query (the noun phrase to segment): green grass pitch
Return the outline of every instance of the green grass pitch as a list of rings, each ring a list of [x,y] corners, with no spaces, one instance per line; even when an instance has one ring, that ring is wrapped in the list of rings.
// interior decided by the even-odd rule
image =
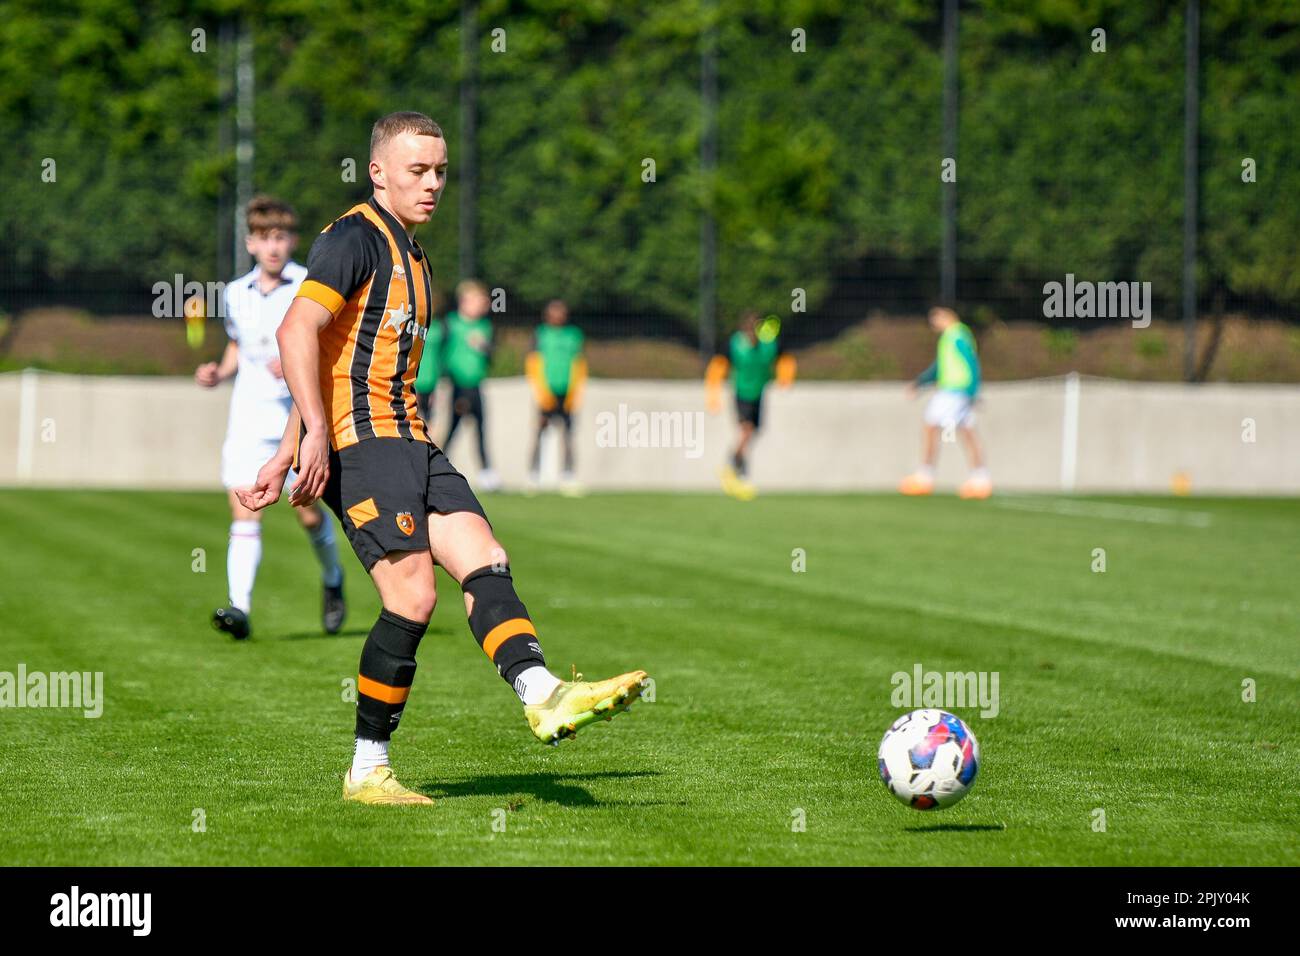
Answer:
[[[440,575],[440,604],[419,654],[420,670],[393,749],[400,779],[436,797],[435,807],[365,807],[341,802],[340,780],[352,747],[353,706],[342,697],[379,604],[352,553],[344,554],[352,613],[342,636],[320,634],[315,559],[285,506],[268,515],[251,642],[236,643],[210,629],[207,615],[225,596],[226,505],[220,494],[0,491],[0,671],[104,671],[106,706],[99,720],[58,709],[0,709],[0,865],[359,864],[858,864],[1279,865],[1300,861],[1297,742],[1300,501],[1189,499],[905,499],[889,496],[766,496],[749,505],[710,495],[607,495],[578,500],[494,496],[486,502],[555,672],[604,676],[642,666],[655,678],[654,698],[554,749],[532,740],[513,692],[496,676],[468,633],[458,588]],[[958,709],[980,738],[984,760],[972,794],[952,809],[922,814],[893,801],[877,778],[875,748],[893,718],[891,674],[925,670],[999,672],[999,714]],[[194,548],[206,549],[206,572],[194,570]],[[1244,680],[1255,681],[1257,701],[1242,701]],[[1093,572],[1096,548],[1105,549],[1106,572]],[[791,570],[798,548],[806,552],[806,571]]]

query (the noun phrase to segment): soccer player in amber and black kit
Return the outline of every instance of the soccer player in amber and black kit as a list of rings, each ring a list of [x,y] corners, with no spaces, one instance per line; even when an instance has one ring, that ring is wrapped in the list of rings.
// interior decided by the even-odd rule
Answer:
[[[433,216],[446,182],[447,148],[440,127],[424,114],[401,111],[381,118],[372,131],[369,172],[375,192],[325,229],[311,248],[306,278],[278,333],[281,362],[296,407],[279,450],[240,498],[248,508],[260,508],[275,501],[294,458],[299,476],[289,499],[300,506],[322,497],[338,516],[353,547],[374,582],[384,606],[361,652],[354,760],[343,784],[343,798],[369,804],[432,803],[428,797],[400,785],[389,768],[388,743],[407,701],[416,668],[415,654],[436,603],[434,565],[441,565],[462,588],[471,631],[502,677],[517,691],[534,736],[553,744],[589,723],[622,712],[640,693],[645,671],[634,671],[600,682],[561,681],[547,670],[536,630],[514,587],[507,559],[467,481],[430,440],[413,388],[430,319],[432,278],[427,257],[412,233]]]

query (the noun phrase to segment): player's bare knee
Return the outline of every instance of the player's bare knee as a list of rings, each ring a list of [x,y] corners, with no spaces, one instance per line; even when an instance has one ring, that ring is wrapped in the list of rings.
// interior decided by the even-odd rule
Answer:
[[[391,608],[396,612],[414,621],[427,622],[431,617],[435,609],[437,601],[436,590],[432,587],[426,588],[411,588],[400,597],[403,608]]]
[[[411,598],[414,609],[417,613],[414,619],[426,621],[433,615],[437,602],[437,593],[433,577],[431,574],[427,580],[421,580],[418,585],[411,590]]]

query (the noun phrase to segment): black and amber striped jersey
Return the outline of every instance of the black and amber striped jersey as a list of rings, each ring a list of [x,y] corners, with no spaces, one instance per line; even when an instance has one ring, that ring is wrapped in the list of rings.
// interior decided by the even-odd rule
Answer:
[[[421,246],[409,237],[399,221],[373,199],[355,206],[327,227],[315,240],[308,259],[307,275],[298,293],[326,307],[334,317],[320,333],[320,382],[333,447],[337,450],[374,437],[399,437],[429,442],[428,430],[419,413],[414,385],[432,312],[431,271]]]

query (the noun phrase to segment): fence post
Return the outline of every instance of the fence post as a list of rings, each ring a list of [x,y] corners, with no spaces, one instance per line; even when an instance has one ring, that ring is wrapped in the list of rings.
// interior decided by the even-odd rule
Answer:
[[[1076,485],[1077,471],[1078,437],[1080,395],[1080,375],[1073,371],[1065,375],[1060,478],[1061,490],[1066,493],[1073,493]]]
[[[20,381],[19,414],[19,423],[16,460],[16,478],[22,482],[30,482],[33,471],[33,451],[36,438],[36,417],[37,393],[40,374],[38,370],[29,367],[22,370]]]
[[[234,241],[232,249],[235,275],[242,275],[251,268],[252,260],[245,243],[247,232],[246,212],[248,203],[252,198],[255,145],[254,100],[255,65],[252,28],[246,16],[241,18],[237,43],[236,90],[237,141],[236,146],[237,176]]]
[[[1195,364],[1197,312],[1197,281],[1196,277],[1198,197],[1199,51],[1199,0],[1187,0],[1186,9],[1184,168],[1184,202],[1182,288],[1184,335],[1184,379],[1191,382],[1195,375]]]
[[[701,41],[701,69],[700,92],[701,122],[700,155],[701,181],[703,191],[700,236],[699,308],[700,314],[699,343],[701,359],[708,362],[716,347],[717,332],[716,249],[717,240],[714,213],[714,180],[717,162],[717,99],[718,95],[716,49],[715,3],[709,2],[704,5],[705,19]]]
[[[943,105],[943,140],[944,158],[956,160],[958,142],[958,0],[945,0],[943,12],[943,48],[944,70]],[[946,306],[956,305],[956,214],[957,182],[941,182],[942,196],[942,233],[940,273],[941,300]]]
[[[459,280],[477,276],[476,248],[477,204],[477,167],[478,35],[478,9],[476,0],[465,0],[462,5],[461,28],[461,47],[462,73],[460,87],[460,158],[458,166],[459,204]]]

